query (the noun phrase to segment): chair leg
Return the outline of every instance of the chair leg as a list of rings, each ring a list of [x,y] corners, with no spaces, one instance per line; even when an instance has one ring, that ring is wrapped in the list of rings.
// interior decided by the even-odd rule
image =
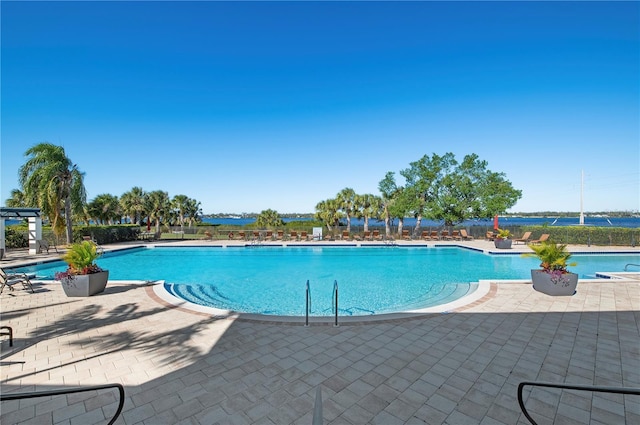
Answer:
[[[0,329],[7,330],[5,331],[0,331],[0,335],[8,335],[9,337],[9,346],[12,347],[13,345],[13,331],[11,327],[7,326],[0,326]]]

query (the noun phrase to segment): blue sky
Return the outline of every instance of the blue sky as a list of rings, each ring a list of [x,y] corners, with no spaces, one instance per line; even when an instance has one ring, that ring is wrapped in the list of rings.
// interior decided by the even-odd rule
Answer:
[[[45,141],[64,146],[68,155],[84,173],[89,200],[104,192],[119,196],[134,186],[186,195],[201,201],[204,212],[257,212],[269,208],[282,212],[313,212],[316,204],[349,186],[359,193],[378,193],[378,184],[388,170],[396,173],[426,154],[453,152],[458,159],[476,152],[492,171],[502,172],[523,195],[511,212],[580,211],[581,173],[584,169],[584,211],[640,210],[640,11],[638,2],[49,2],[1,2],[2,19],[1,104],[1,203],[18,187],[17,172],[29,147]]]

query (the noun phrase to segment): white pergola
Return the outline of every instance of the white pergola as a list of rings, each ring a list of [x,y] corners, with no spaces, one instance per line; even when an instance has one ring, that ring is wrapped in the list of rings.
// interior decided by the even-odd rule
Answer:
[[[3,253],[6,249],[5,226],[5,219],[21,219],[28,218],[29,247],[29,254],[37,254],[40,250],[40,245],[36,242],[42,239],[42,225],[41,210],[38,208],[16,208],[0,207],[0,249]]]

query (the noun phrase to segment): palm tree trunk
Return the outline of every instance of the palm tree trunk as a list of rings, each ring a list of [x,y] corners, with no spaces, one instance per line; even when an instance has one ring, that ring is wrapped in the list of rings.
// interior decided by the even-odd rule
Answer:
[[[71,200],[70,196],[66,196],[64,202],[65,216],[66,230],[66,234],[67,244],[71,244],[73,240],[73,235],[71,205]]]

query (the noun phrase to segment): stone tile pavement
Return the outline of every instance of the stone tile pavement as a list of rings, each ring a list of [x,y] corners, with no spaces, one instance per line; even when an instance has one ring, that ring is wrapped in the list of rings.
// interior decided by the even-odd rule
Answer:
[[[573,297],[551,297],[535,292],[525,283],[492,282],[488,296],[448,314],[426,314],[412,318],[333,326],[259,322],[239,316],[213,317],[166,305],[155,296],[150,286],[141,282],[110,282],[105,293],[88,298],[67,298],[56,282],[36,282],[34,295],[19,288],[0,296],[1,324],[13,326],[15,337],[13,348],[3,336],[0,345],[0,390],[5,393],[116,383],[125,385],[125,408],[117,424],[310,424],[317,386],[321,388],[325,424],[528,424],[515,399],[518,382],[529,380],[608,386],[640,387],[640,280],[624,279],[581,282]],[[640,397],[540,389],[526,390],[526,405],[540,424],[607,424],[640,423]],[[116,409],[116,393],[106,391],[50,398],[1,402],[0,423],[69,424],[106,423]]]

